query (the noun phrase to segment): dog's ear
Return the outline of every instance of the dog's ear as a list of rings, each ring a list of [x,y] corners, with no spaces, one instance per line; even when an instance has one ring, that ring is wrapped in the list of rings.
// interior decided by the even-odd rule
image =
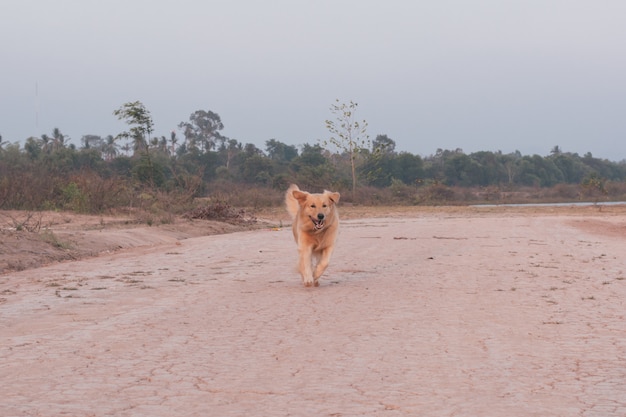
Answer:
[[[336,204],[339,201],[340,197],[340,193],[336,192],[332,192],[325,190],[325,194],[329,197],[332,202]]]
[[[293,197],[297,199],[300,203],[304,202],[307,198],[309,194],[309,193],[298,190],[294,190],[292,193]]]

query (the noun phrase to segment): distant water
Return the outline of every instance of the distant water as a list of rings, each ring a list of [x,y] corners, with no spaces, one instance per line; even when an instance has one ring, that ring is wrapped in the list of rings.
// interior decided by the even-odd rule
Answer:
[[[509,204],[483,204],[471,205],[471,207],[566,207],[573,206],[577,207],[582,206],[605,206],[622,205],[626,205],[626,201],[620,201],[616,202],[577,202],[555,203],[531,203]]]

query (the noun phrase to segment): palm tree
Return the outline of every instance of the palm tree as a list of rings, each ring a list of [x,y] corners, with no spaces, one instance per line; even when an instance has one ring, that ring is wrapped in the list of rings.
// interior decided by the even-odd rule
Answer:
[[[130,152],[131,146],[128,142],[121,146],[121,148],[125,153],[127,156]]]
[[[557,145],[550,150],[550,152],[553,156],[557,156],[561,154],[562,152],[561,148]]]
[[[167,139],[166,137],[162,135],[159,140],[158,147],[159,151],[167,155],[169,155],[167,144]]]
[[[176,147],[178,140],[178,139],[176,136],[176,132],[174,131],[172,131],[170,136],[171,148],[170,154],[175,155],[176,151]]]
[[[56,150],[65,147],[65,140],[66,136],[61,133],[60,129],[55,127],[52,132],[53,138],[52,136],[53,142],[53,149]]]
[[[49,137],[45,134],[42,134],[41,139],[42,146],[42,150],[46,153],[49,153],[50,151],[51,145],[51,141]]]
[[[118,154],[118,146],[115,142],[116,140],[112,135],[108,135],[105,139],[105,142],[102,149],[102,152],[105,156],[106,161],[110,161],[115,158]]]

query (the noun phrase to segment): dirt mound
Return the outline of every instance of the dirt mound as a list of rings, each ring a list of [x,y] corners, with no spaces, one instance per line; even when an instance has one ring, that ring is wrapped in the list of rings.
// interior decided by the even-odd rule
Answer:
[[[180,241],[187,238],[244,231],[267,226],[263,221],[206,220],[201,218],[172,217],[165,223],[148,225],[128,216],[93,216],[62,212],[40,212],[0,211],[0,274],[34,268],[56,262],[69,261],[110,253],[133,247],[152,246]]]

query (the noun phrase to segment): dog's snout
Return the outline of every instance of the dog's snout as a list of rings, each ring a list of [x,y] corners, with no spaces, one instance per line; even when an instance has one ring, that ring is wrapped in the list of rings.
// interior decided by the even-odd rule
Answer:
[[[317,217],[319,220],[323,220],[325,217],[326,216],[322,213],[318,213]]]

